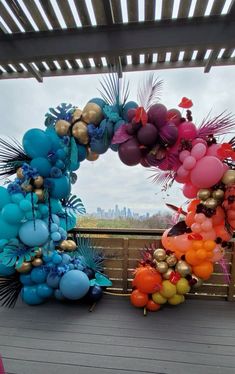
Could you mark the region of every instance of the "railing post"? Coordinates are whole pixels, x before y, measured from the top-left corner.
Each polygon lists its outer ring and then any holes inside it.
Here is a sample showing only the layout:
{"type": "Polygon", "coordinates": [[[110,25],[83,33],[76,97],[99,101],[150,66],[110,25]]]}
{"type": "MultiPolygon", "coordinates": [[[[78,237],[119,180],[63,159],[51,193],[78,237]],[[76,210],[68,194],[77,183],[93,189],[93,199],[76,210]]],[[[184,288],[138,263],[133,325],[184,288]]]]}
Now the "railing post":
{"type": "Polygon", "coordinates": [[[123,238],[123,269],[122,273],[123,287],[123,293],[127,293],[128,287],[128,261],[129,253],[128,255],[129,245],[129,239],[127,238],[123,238]]]}
{"type": "Polygon", "coordinates": [[[233,241],[233,248],[231,264],[231,278],[229,286],[228,295],[228,301],[235,301],[235,268],[235,241],[233,241]]]}

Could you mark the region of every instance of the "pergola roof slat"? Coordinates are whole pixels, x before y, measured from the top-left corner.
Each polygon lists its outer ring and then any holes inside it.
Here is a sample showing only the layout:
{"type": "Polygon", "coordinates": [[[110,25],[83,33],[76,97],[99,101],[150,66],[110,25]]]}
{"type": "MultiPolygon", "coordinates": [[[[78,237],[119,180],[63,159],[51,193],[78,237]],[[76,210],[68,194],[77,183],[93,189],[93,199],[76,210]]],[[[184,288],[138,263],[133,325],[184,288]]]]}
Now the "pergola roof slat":
{"type": "Polygon", "coordinates": [[[0,1],[0,14],[3,19],[8,26],[14,34],[15,33],[20,32],[20,30],[19,28],[7,11],[2,3],[0,1]]]}
{"type": "Polygon", "coordinates": [[[120,0],[111,0],[112,8],[113,9],[114,21],[116,23],[122,23],[122,13],[121,9],[120,0]]]}
{"type": "Polygon", "coordinates": [[[197,1],[194,13],[194,17],[199,17],[204,16],[208,3],[209,0],[197,0],[197,1]]]}
{"type": "Polygon", "coordinates": [[[75,0],[75,3],[80,19],[83,26],[90,26],[91,24],[91,22],[88,10],[86,4],[85,0],[75,0]]]}
{"type": "Polygon", "coordinates": [[[65,0],[63,1],[57,2],[58,5],[62,14],[67,27],[69,28],[73,28],[77,26],[76,25],[72,12],[68,3],[67,4],[67,0],[65,0]]]}
{"type": "Polygon", "coordinates": [[[8,1],[8,6],[9,6],[11,10],[19,21],[23,27],[24,27],[25,31],[34,31],[34,29],[21,8],[15,1],[10,1],[9,3],[8,1]]]}
{"type": "Polygon", "coordinates": [[[131,22],[137,22],[138,20],[138,0],[129,0],[127,1],[128,17],[128,21],[131,22]]]}
{"type": "Polygon", "coordinates": [[[45,13],[53,28],[54,29],[59,29],[61,28],[57,18],[54,10],[50,2],[46,0],[40,0],[41,5],[44,10],[45,13]]]}
{"type": "Polygon", "coordinates": [[[155,11],[156,1],[154,0],[147,0],[149,1],[145,1],[145,19],[146,21],[150,21],[154,20],[155,16],[155,11]]]}
{"type": "Polygon", "coordinates": [[[221,1],[215,0],[212,6],[211,13],[209,14],[214,15],[220,15],[223,9],[224,5],[226,1],[227,0],[219,0],[221,1]]]}
{"type": "Polygon", "coordinates": [[[181,0],[181,5],[179,9],[178,16],[178,18],[187,18],[189,14],[190,9],[192,1],[193,0],[181,0]]]}
{"type": "Polygon", "coordinates": [[[174,0],[164,0],[164,2],[162,2],[162,19],[171,19],[172,17],[173,8],[174,0]]]}
{"type": "Polygon", "coordinates": [[[110,0],[106,0],[105,2],[98,0],[92,0],[92,4],[94,11],[96,19],[98,25],[110,24],[114,23],[112,21],[112,12],[110,4],[110,0]]]}
{"type": "Polygon", "coordinates": [[[40,30],[48,30],[48,28],[42,16],[34,2],[35,1],[28,1],[27,3],[27,7],[29,11],[30,12],[32,17],[33,17],[34,21],[40,30]]]}

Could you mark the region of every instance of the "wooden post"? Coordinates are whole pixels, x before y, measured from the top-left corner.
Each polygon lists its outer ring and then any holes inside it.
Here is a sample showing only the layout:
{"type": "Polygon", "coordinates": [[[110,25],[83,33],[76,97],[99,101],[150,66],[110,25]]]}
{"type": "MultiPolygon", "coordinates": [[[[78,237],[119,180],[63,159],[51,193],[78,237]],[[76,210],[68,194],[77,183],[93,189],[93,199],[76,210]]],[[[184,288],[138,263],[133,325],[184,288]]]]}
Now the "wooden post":
{"type": "Polygon", "coordinates": [[[123,287],[123,293],[127,293],[128,287],[128,257],[129,239],[127,238],[123,238],[123,269],[122,273],[123,287]]]}
{"type": "Polygon", "coordinates": [[[228,296],[228,301],[235,301],[235,268],[235,241],[233,241],[233,249],[231,263],[231,280],[229,285],[228,296]]]}

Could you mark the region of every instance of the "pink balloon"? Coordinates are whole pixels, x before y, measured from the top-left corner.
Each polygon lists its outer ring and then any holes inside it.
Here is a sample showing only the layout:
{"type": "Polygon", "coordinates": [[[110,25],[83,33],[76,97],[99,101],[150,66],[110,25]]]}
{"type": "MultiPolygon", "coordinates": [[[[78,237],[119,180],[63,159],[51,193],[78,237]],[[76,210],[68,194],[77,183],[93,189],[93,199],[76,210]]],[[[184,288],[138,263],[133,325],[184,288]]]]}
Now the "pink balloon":
{"type": "Polygon", "coordinates": [[[188,176],[189,172],[190,171],[186,170],[183,166],[180,166],[177,171],[177,175],[181,177],[185,177],[188,176]]]}
{"type": "Polygon", "coordinates": [[[187,170],[189,170],[193,169],[196,164],[196,159],[194,158],[195,157],[189,156],[184,160],[183,165],[183,167],[187,170]]]}
{"type": "Polygon", "coordinates": [[[194,145],[191,151],[191,156],[192,156],[197,160],[198,160],[205,156],[205,155],[207,151],[207,146],[203,144],[199,143],[195,145],[194,145]]]}
{"type": "Polygon", "coordinates": [[[206,155],[208,156],[212,156],[216,157],[220,159],[223,159],[223,156],[222,158],[218,156],[217,152],[218,150],[221,146],[221,144],[213,144],[209,147],[208,148],[206,155]]]}
{"type": "Polygon", "coordinates": [[[167,236],[168,234],[171,229],[166,229],[168,230],[165,230],[162,236],[161,240],[162,244],[165,249],[173,250],[174,248],[174,237],[169,237],[167,236]]]}
{"type": "Polygon", "coordinates": [[[203,145],[207,146],[207,142],[203,139],[201,138],[197,138],[192,141],[192,146],[195,146],[197,144],[205,144],[203,145]]]}
{"type": "Polygon", "coordinates": [[[184,150],[180,152],[179,157],[180,161],[183,163],[185,159],[189,156],[190,156],[190,152],[188,150],[184,150]]]}
{"type": "Polygon", "coordinates": [[[191,172],[191,181],[194,186],[200,188],[209,188],[219,182],[223,175],[224,171],[223,164],[218,158],[211,156],[205,156],[199,160],[194,168],[191,172]]]}
{"type": "Polygon", "coordinates": [[[186,234],[181,234],[183,235],[176,236],[174,237],[174,241],[175,249],[176,249],[184,253],[185,253],[190,249],[192,248],[192,241],[188,239],[188,235],[186,234]]]}
{"type": "Polygon", "coordinates": [[[210,219],[206,219],[201,225],[202,230],[206,232],[212,231],[211,230],[212,228],[212,226],[213,228],[212,223],[210,219]]]}
{"type": "Polygon", "coordinates": [[[196,233],[201,233],[202,229],[201,230],[201,225],[198,223],[193,223],[191,227],[191,230],[196,233]]]}
{"type": "Polygon", "coordinates": [[[217,236],[214,229],[210,230],[212,231],[204,232],[204,231],[200,233],[202,236],[204,241],[205,240],[215,240],[217,236]]]}
{"type": "Polygon", "coordinates": [[[182,176],[176,175],[175,180],[176,182],[185,184],[186,183],[190,183],[190,176],[189,174],[185,176],[182,176]]]}
{"type": "Polygon", "coordinates": [[[187,184],[184,184],[183,188],[183,192],[184,196],[190,199],[195,198],[197,196],[198,188],[197,188],[190,183],[185,183],[187,184]]]}
{"type": "Polygon", "coordinates": [[[204,222],[206,220],[206,216],[202,213],[197,213],[199,214],[196,214],[194,218],[195,222],[200,224],[204,222]]]}
{"type": "Polygon", "coordinates": [[[181,139],[191,140],[195,138],[197,135],[197,130],[195,125],[191,122],[188,122],[186,121],[182,123],[178,126],[178,138],[181,139]]]}
{"type": "Polygon", "coordinates": [[[228,165],[223,163],[224,173],[229,169],[229,166],[228,165]]]}

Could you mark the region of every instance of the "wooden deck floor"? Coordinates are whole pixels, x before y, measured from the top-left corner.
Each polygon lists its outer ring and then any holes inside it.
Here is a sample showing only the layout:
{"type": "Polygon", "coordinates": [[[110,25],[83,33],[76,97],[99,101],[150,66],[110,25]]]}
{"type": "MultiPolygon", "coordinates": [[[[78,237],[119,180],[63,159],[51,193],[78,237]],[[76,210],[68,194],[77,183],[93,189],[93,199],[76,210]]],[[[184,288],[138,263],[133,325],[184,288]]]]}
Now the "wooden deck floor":
{"type": "Polygon", "coordinates": [[[178,374],[235,374],[235,303],[216,301],[189,300],[184,304],[178,307],[170,307],[156,313],[149,313],[147,317],[143,316],[142,311],[132,307],[127,298],[105,296],[91,314],[85,305],[65,305],[54,302],[35,307],[30,307],[20,303],[14,310],[0,309],[0,350],[7,373],[28,374],[121,374],[145,373],[178,374]]]}

